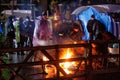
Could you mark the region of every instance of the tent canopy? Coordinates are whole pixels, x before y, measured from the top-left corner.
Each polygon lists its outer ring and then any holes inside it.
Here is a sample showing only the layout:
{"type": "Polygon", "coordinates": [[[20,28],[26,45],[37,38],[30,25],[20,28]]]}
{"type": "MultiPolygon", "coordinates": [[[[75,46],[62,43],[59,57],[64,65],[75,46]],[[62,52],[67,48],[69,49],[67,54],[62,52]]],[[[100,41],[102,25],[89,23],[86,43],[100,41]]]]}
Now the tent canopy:
{"type": "Polygon", "coordinates": [[[108,12],[118,12],[120,7],[119,5],[93,5],[89,6],[83,6],[79,7],[72,12],[72,15],[75,15],[75,19],[78,20],[82,20],[84,29],[85,35],[83,38],[83,40],[89,40],[89,34],[86,27],[87,25],[88,20],[91,18],[91,15],[95,15],[95,18],[100,21],[104,24],[107,30],[107,31],[111,31],[111,27],[110,16],[105,13],[108,12]]]}
{"type": "Polygon", "coordinates": [[[77,14],[78,14],[84,10],[91,7],[96,9],[97,11],[101,13],[112,12],[120,12],[120,5],[107,4],[105,5],[97,5],[83,6],[79,7],[72,12],[72,14],[76,15],[77,14]]]}
{"type": "Polygon", "coordinates": [[[10,10],[5,10],[0,13],[3,14],[4,14],[8,16],[13,15],[15,15],[17,17],[22,17],[31,16],[31,10],[12,10],[14,11],[10,10]]]}

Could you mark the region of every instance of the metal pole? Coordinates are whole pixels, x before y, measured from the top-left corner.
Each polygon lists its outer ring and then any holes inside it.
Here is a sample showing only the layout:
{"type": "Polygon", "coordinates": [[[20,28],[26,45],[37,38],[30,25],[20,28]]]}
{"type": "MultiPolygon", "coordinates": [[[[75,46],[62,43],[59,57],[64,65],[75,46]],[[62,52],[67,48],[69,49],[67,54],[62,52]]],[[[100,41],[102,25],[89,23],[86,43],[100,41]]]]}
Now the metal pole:
{"type": "Polygon", "coordinates": [[[33,19],[32,12],[32,0],[30,0],[30,3],[31,15],[33,19]]]}
{"type": "Polygon", "coordinates": [[[13,16],[14,14],[14,0],[12,0],[12,9],[11,12],[13,16]]]}

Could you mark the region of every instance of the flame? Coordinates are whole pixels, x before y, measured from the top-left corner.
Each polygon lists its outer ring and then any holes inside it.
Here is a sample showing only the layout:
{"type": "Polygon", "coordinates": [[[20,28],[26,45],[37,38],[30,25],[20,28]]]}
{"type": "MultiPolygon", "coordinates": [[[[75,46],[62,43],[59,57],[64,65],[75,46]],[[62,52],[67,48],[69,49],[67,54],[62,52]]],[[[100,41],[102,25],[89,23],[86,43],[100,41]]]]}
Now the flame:
{"type": "Polygon", "coordinates": [[[96,47],[96,44],[93,43],[92,46],[92,55],[97,55],[98,53],[96,49],[97,45],[96,47]]]}
{"type": "Polygon", "coordinates": [[[73,50],[70,48],[66,48],[68,49],[63,49],[61,54],[60,57],[62,59],[67,59],[71,58],[71,57],[73,54],[73,50]]]}
{"type": "MultiPolygon", "coordinates": [[[[73,61],[69,62],[66,61],[66,62],[59,63],[60,67],[67,73],[65,74],[74,74],[75,70],[77,69],[78,63],[77,61],[73,61]]],[[[60,59],[66,59],[73,58],[75,56],[74,53],[74,49],[72,48],[65,48],[67,49],[62,49],[60,57],[60,59]]],[[[49,65],[48,67],[48,63],[47,65],[46,63],[45,68],[46,73],[48,73],[47,77],[50,77],[56,75],[56,67],[54,65],[50,64],[49,65]],[[52,74],[53,72],[54,74],[55,75],[52,74]]],[[[49,59],[47,57],[43,56],[43,61],[48,61],[49,59]]],[[[61,76],[63,75],[61,74],[60,74],[61,76]]]]}
{"type": "Polygon", "coordinates": [[[77,44],[77,41],[72,42],[75,44],[77,44]]]}
{"type": "MultiPolygon", "coordinates": [[[[60,63],[60,64],[64,69],[67,74],[70,74],[70,71],[68,69],[70,66],[70,62],[66,62],[64,63],[60,63]]],[[[66,54],[62,57],[68,59],[71,57],[71,53],[69,49],[68,48],[66,54]]]]}
{"type": "Polygon", "coordinates": [[[57,13],[54,13],[54,20],[58,20],[58,16],[57,13]]]}
{"type": "MultiPolygon", "coordinates": [[[[60,65],[64,70],[67,74],[69,74],[73,73],[73,69],[75,69],[76,64],[77,63],[73,61],[71,62],[66,62],[60,63],[60,65]]],[[[72,49],[69,48],[67,49],[64,51],[63,50],[63,54],[61,58],[64,59],[68,59],[72,57],[73,56],[73,52],[72,49]]]]}
{"type": "Polygon", "coordinates": [[[43,61],[49,61],[49,59],[45,56],[43,56],[43,61]]]}

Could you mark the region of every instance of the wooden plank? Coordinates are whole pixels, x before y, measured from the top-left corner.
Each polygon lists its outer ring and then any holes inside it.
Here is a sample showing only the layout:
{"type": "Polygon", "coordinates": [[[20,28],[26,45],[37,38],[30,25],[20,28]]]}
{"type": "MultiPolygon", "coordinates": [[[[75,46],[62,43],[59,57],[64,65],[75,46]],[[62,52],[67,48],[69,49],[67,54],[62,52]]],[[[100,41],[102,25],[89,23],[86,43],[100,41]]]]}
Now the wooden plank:
{"type": "Polygon", "coordinates": [[[59,61],[55,60],[47,61],[42,61],[30,62],[26,62],[16,63],[4,64],[0,64],[1,68],[4,68],[10,66],[14,68],[15,67],[19,67],[24,66],[22,67],[27,66],[41,65],[49,64],[53,64],[53,65],[57,63],[68,62],[75,61],[86,60],[86,58],[84,58],[78,57],[80,58],[76,58],[64,59],[59,59],[59,61]]]}
{"type": "Polygon", "coordinates": [[[45,49],[41,49],[40,51],[51,61],[52,60],[54,60],[52,56],[50,55],[49,54],[45,49]]]}
{"type": "Polygon", "coordinates": [[[103,69],[95,70],[91,71],[91,74],[102,74],[111,73],[120,72],[120,68],[105,68],[107,69],[103,69]]]}
{"type": "Polygon", "coordinates": [[[67,48],[80,47],[88,47],[88,44],[86,43],[82,44],[65,44],[57,45],[53,45],[41,46],[32,47],[28,47],[14,48],[4,49],[0,49],[0,53],[11,52],[23,51],[36,50],[47,49],[45,50],[51,49],[55,49],[56,47],[57,46],[59,48],[67,48]]]}

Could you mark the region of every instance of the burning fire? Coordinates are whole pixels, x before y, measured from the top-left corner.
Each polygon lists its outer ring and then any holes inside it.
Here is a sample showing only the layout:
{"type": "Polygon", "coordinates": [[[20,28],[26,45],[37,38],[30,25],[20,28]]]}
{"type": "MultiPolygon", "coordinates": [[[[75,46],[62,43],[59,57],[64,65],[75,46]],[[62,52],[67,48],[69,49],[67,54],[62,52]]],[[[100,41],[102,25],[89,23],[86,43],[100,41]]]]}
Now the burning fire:
{"type": "Polygon", "coordinates": [[[54,20],[58,20],[58,16],[59,17],[56,12],[55,14],[54,12],[54,20]]]}
{"type": "MultiPolygon", "coordinates": [[[[47,73],[46,78],[55,77],[56,73],[56,67],[54,65],[50,64],[46,64],[45,67],[45,72],[47,73]]],[[[43,61],[49,61],[49,59],[45,56],[43,56],[43,61]]]]}
{"type": "MultiPolygon", "coordinates": [[[[69,62],[65,62],[59,63],[60,67],[67,73],[65,74],[74,74],[77,69],[78,63],[77,61],[73,61],[69,62]]],[[[69,59],[74,57],[75,55],[74,56],[74,52],[73,48],[68,48],[66,49],[62,49],[61,53],[60,54],[60,59],[69,59]]],[[[45,66],[45,70],[47,74],[48,72],[48,76],[47,77],[52,75],[52,77],[56,75],[56,67],[55,66],[51,64],[50,66],[50,64],[46,64],[45,66]],[[52,74],[53,72],[54,74],[55,75],[52,74]]],[[[43,57],[43,61],[49,61],[49,59],[44,56],[43,57]]],[[[62,77],[62,74],[61,75],[62,77]]]]}
{"type": "MultiPolygon", "coordinates": [[[[75,69],[76,69],[77,63],[74,61],[70,62],[66,62],[60,63],[60,65],[64,70],[67,74],[72,74],[75,69]]],[[[65,49],[63,52],[63,55],[60,57],[63,59],[68,59],[72,57],[74,52],[73,51],[72,49],[68,48],[69,49],[65,49]]]]}
{"type": "MultiPolygon", "coordinates": [[[[74,74],[77,70],[81,70],[79,71],[84,70],[85,70],[85,61],[83,60],[82,59],[81,63],[78,61],[68,61],[59,63],[60,67],[67,73],[65,74],[74,74]],[[79,64],[79,68],[78,66],[79,64]]],[[[73,58],[77,56],[78,55],[74,53],[82,52],[82,54],[80,53],[78,54],[82,56],[84,52],[85,48],[84,50],[84,47],[80,47],[82,48],[74,48],[76,49],[72,48],[68,48],[64,49],[66,48],[60,50],[60,57],[59,55],[60,59],[68,59],[73,58]]],[[[56,71],[57,73],[56,69],[57,70],[55,66],[55,65],[50,64],[46,64],[45,67],[46,74],[47,73],[49,74],[46,76],[47,78],[51,77],[55,77],[56,75],[56,71]]],[[[93,49],[97,46],[96,45],[92,44],[92,49],[93,47],[92,53],[94,54],[97,52],[93,49]]],[[[49,59],[47,57],[43,56],[43,61],[49,61],[49,59]]],[[[96,67],[96,64],[95,66],[93,62],[93,65],[91,66],[96,67]]],[[[60,73],[60,76],[62,76],[62,73],[60,73]]]]}

